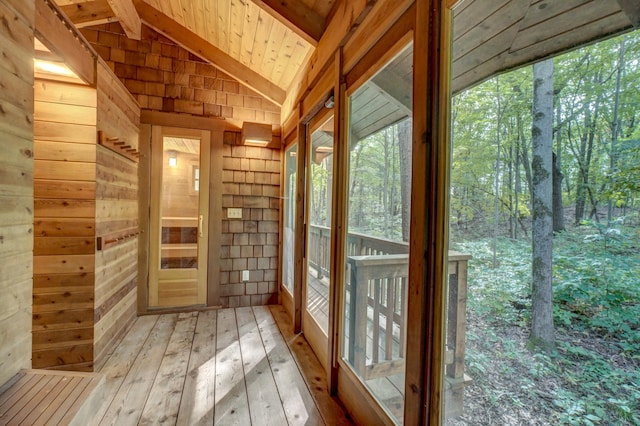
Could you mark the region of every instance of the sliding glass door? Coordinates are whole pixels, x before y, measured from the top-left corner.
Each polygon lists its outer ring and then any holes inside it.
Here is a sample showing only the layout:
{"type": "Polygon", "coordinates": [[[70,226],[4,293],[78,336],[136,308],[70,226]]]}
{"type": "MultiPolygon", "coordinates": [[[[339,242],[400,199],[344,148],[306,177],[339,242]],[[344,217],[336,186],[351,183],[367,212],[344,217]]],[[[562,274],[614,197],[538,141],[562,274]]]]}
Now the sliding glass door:
{"type": "Polygon", "coordinates": [[[402,423],[404,406],[406,334],[407,326],[408,254],[411,171],[412,118],[412,72],[413,50],[411,45],[404,49],[375,75],[350,95],[349,133],[351,137],[349,153],[349,177],[347,194],[348,218],[346,241],[346,282],[344,294],[345,310],[343,333],[343,356],[360,380],[395,422],[402,423]]]}
{"type": "Polygon", "coordinates": [[[311,135],[309,139],[307,178],[308,189],[307,193],[306,262],[306,291],[304,295],[305,305],[305,313],[303,319],[303,331],[322,363],[326,364],[328,350],[329,298],[331,282],[330,276],[332,200],[333,194],[333,148],[334,144],[333,129],[333,118],[326,109],[310,123],[309,130],[311,135]]]}

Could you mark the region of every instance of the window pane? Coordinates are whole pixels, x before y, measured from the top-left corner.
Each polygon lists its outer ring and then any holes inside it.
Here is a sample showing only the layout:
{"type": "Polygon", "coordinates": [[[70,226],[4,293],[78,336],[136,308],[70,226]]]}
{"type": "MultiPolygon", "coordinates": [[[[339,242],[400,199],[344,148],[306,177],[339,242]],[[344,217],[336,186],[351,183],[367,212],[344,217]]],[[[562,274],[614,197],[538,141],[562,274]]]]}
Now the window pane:
{"type": "Polygon", "coordinates": [[[283,283],[289,292],[293,294],[294,278],[294,260],[293,256],[294,250],[295,207],[296,205],[296,161],[297,145],[293,144],[285,153],[284,206],[284,236],[283,259],[283,283]]]}
{"type": "Polygon", "coordinates": [[[328,305],[330,282],[330,257],[332,192],[333,164],[333,117],[311,134],[309,198],[308,261],[307,296],[307,309],[324,333],[328,335],[328,305]]]}
{"type": "Polygon", "coordinates": [[[350,143],[347,241],[344,343],[344,357],[395,422],[402,423],[404,404],[407,286],[411,167],[411,148],[412,46],[403,51],[350,97],[350,143]]]}
{"type": "Polygon", "coordinates": [[[640,424],[640,245],[638,240],[640,187],[640,129],[637,118],[640,69],[640,32],[634,32],[579,49],[496,77],[453,97],[453,142],[450,197],[450,247],[459,253],[449,257],[449,291],[445,385],[447,424],[640,424]]]}

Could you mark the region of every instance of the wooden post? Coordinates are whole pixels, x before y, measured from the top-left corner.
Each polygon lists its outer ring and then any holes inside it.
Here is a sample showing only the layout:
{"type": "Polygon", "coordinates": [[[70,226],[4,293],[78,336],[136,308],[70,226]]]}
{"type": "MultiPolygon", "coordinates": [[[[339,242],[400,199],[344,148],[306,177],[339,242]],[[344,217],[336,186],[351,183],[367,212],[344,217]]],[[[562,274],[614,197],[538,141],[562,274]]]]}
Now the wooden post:
{"type": "MultiPolygon", "coordinates": [[[[346,86],[343,75],[343,53],[342,48],[338,48],[335,55],[334,66],[334,124],[333,205],[331,229],[331,244],[330,277],[329,312],[329,326],[328,341],[330,358],[328,379],[329,383],[329,392],[333,395],[337,395],[338,389],[338,362],[341,357],[341,315],[345,291],[345,270],[347,235],[347,200],[348,182],[347,171],[349,159],[349,144],[347,118],[348,110],[347,105],[346,86]]],[[[354,320],[350,320],[351,325],[354,320]]]]}
{"type": "Polygon", "coordinates": [[[449,94],[450,38],[447,33],[450,29],[451,15],[441,0],[416,0],[416,28],[414,36],[414,59],[412,171],[412,203],[408,303],[408,330],[407,339],[416,350],[407,351],[404,422],[409,425],[428,424],[440,424],[442,408],[442,387],[444,360],[444,325],[447,234],[449,149],[447,144],[449,113],[449,94]]]}
{"type": "MultiPolygon", "coordinates": [[[[293,322],[294,328],[293,332],[296,334],[301,333],[302,327],[303,297],[306,293],[303,290],[303,283],[307,281],[304,278],[304,263],[306,248],[305,201],[306,185],[306,178],[307,137],[306,126],[298,121],[297,131],[298,133],[298,148],[296,166],[296,196],[295,219],[294,250],[294,303],[293,322]]],[[[302,104],[298,110],[302,112],[302,104]]]]}

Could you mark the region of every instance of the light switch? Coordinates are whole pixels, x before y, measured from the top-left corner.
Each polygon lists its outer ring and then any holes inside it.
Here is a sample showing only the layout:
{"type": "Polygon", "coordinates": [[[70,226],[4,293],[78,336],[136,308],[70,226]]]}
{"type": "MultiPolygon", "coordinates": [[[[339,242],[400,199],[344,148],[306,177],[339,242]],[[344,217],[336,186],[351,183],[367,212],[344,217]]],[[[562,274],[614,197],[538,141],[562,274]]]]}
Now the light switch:
{"type": "Polygon", "coordinates": [[[242,281],[249,281],[249,271],[247,270],[243,270],[242,273],[242,281]]]}
{"type": "Polygon", "coordinates": [[[228,208],[227,211],[227,218],[230,219],[241,219],[242,217],[242,208],[228,208]]]}

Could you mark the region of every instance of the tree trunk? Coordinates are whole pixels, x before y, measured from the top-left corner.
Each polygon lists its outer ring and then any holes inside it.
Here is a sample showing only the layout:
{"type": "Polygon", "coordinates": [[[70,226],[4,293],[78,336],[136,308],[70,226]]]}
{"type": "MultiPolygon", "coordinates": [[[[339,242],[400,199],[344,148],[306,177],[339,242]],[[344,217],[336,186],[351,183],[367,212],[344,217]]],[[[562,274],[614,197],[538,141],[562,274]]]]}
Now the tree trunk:
{"type": "Polygon", "coordinates": [[[553,153],[553,225],[553,232],[559,232],[564,231],[565,227],[564,222],[563,201],[562,196],[562,181],[564,176],[561,172],[557,154],[553,153]]]}
{"type": "Polygon", "coordinates": [[[332,205],[332,196],[333,174],[333,155],[329,155],[325,160],[326,164],[327,176],[325,194],[326,199],[325,204],[325,221],[324,226],[331,227],[332,205]]]}
{"type": "Polygon", "coordinates": [[[407,119],[398,124],[400,167],[401,205],[402,225],[402,240],[408,243],[409,239],[410,210],[411,190],[411,158],[412,136],[412,123],[411,119],[407,119]]]}
{"type": "Polygon", "coordinates": [[[559,232],[564,231],[565,227],[564,218],[563,204],[562,183],[564,176],[562,172],[562,105],[559,101],[556,111],[556,123],[557,127],[555,135],[556,139],[555,150],[553,154],[553,232],[559,232]]]}
{"type": "MultiPolygon", "coordinates": [[[[625,66],[626,36],[625,36],[620,43],[618,63],[616,78],[616,90],[614,100],[614,110],[611,124],[612,134],[610,153],[610,185],[612,194],[615,182],[615,178],[617,171],[617,143],[621,125],[619,117],[620,95],[621,81],[625,66]]],[[[610,227],[613,216],[613,202],[611,194],[608,201],[608,209],[607,220],[610,227]]]]}
{"type": "Polygon", "coordinates": [[[532,244],[532,305],[531,318],[532,322],[530,340],[530,345],[549,351],[554,345],[553,300],[552,279],[552,240],[553,232],[552,209],[552,162],[553,98],[553,58],[533,65],[534,90],[532,134],[532,205],[533,209],[532,244]]]}
{"type": "Polygon", "coordinates": [[[497,146],[496,153],[495,174],[494,197],[494,218],[493,241],[492,249],[493,251],[493,268],[497,268],[497,241],[499,229],[499,197],[500,191],[499,180],[501,168],[501,158],[500,154],[501,146],[501,126],[502,117],[499,79],[499,75],[496,79],[496,95],[497,109],[496,142],[497,146]]]}

